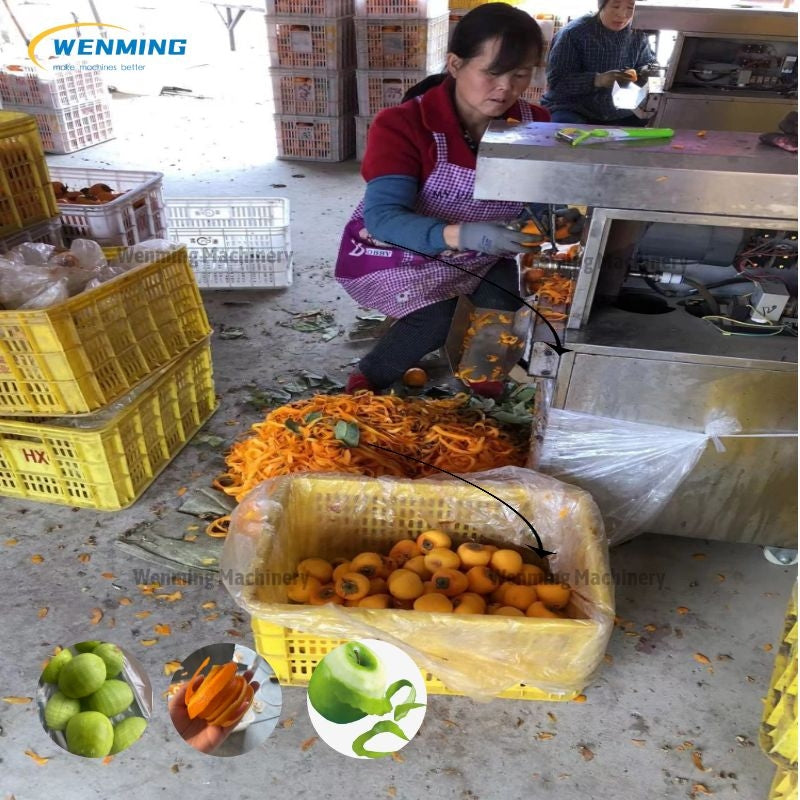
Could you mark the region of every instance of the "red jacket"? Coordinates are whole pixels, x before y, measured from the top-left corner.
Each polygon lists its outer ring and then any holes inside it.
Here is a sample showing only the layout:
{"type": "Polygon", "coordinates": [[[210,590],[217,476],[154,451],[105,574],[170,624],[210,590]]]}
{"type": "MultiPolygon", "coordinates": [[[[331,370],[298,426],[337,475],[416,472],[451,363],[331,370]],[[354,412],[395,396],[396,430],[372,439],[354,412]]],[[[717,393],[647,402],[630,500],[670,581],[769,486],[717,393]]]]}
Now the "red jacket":
{"type": "MultiPolygon", "coordinates": [[[[422,184],[433,171],[436,158],[436,147],[431,131],[446,134],[449,162],[474,170],[476,166],[476,156],[465,141],[452,96],[453,79],[448,76],[443,83],[426,91],[421,100],[414,99],[379,112],[369,128],[367,147],[361,168],[362,177],[367,181],[386,175],[404,175],[414,177],[422,184]]],[[[545,108],[529,104],[535,122],[548,122],[551,116],[545,108]]],[[[521,119],[520,104],[527,101],[519,100],[504,113],[507,118],[521,119]]]]}

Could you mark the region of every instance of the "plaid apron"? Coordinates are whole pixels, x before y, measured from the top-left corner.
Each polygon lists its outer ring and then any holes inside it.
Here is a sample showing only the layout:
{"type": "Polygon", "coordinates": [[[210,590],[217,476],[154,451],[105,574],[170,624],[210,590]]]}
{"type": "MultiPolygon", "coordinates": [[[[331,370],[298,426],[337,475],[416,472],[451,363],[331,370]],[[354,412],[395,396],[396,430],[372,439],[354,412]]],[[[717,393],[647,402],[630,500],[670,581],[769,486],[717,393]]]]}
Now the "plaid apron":
{"type": "MultiPolygon", "coordinates": [[[[363,223],[363,199],[344,228],[334,276],[351,297],[361,305],[378,310],[391,317],[400,318],[433,303],[474,292],[481,279],[498,260],[497,256],[490,256],[470,251],[454,253],[450,251],[440,254],[441,259],[458,266],[449,266],[435,259],[382,243],[369,236],[363,223]]],[[[419,193],[415,210],[417,214],[447,220],[451,223],[486,221],[508,222],[522,215],[524,203],[473,200],[475,171],[449,163],[446,137],[443,133],[433,132],[437,153],[435,166],[419,193]]],[[[532,111],[526,103],[520,103],[522,122],[533,121],[532,111]]]]}

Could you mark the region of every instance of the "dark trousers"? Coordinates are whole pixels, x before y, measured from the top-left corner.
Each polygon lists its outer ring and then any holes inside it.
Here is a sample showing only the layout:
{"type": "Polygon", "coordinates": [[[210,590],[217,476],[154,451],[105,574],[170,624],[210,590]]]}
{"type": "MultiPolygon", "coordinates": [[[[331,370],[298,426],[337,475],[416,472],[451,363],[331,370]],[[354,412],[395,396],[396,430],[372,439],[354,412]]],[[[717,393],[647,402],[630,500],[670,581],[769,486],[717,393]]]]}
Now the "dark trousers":
{"type": "Polygon", "coordinates": [[[644,127],[648,124],[648,119],[643,119],[633,114],[624,117],[607,120],[593,119],[576,111],[564,110],[551,112],[551,121],[555,123],[583,124],[596,125],[606,125],[622,127],[644,127]]]}
{"type": "MultiPolygon", "coordinates": [[[[451,298],[422,308],[398,320],[359,363],[359,369],[375,389],[387,388],[402,377],[406,370],[418,363],[423,356],[438,349],[445,343],[456,307],[458,298],[451,298]]],[[[500,259],[489,271],[473,294],[469,296],[472,302],[479,307],[516,311],[522,304],[519,294],[518,269],[515,261],[511,259],[500,259]]]]}

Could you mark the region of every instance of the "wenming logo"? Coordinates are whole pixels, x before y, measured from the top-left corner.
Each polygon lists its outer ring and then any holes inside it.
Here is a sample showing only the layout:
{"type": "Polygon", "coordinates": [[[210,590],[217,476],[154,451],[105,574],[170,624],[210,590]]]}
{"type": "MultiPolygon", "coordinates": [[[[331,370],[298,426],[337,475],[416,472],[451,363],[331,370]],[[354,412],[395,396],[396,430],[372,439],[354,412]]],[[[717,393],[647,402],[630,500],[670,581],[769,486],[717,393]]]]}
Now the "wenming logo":
{"type": "Polygon", "coordinates": [[[125,27],[99,22],[76,22],[50,28],[39,33],[30,42],[28,48],[28,57],[38,68],[45,69],[36,56],[36,47],[47,38],[52,37],[52,51],[49,57],[96,56],[176,56],[186,54],[187,39],[169,38],[159,39],[142,37],[124,38],[99,38],[57,37],[53,35],[63,31],[86,27],[97,27],[128,31],[125,27]]]}

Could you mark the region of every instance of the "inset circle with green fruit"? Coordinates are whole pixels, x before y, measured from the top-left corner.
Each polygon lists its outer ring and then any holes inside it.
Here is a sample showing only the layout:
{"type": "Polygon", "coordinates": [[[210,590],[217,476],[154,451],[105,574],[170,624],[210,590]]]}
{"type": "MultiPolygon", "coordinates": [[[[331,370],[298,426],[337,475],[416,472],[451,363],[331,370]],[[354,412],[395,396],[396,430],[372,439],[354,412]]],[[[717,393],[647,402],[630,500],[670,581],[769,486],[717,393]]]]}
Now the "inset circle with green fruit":
{"type": "Polygon", "coordinates": [[[141,664],[113,643],[95,640],[80,642],[68,648],[58,647],[46,664],[40,677],[37,695],[40,719],[45,730],[55,742],[74,755],[90,758],[100,758],[120,753],[135,743],[144,733],[152,708],[152,688],[141,664]]]}
{"type": "Polygon", "coordinates": [[[313,671],[308,688],[308,711],[316,731],[325,742],[338,752],[351,757],[373,759],[388,756],[405,746],[419,730],[425,715],[427,696],[420,670],[407,653],[393,645],[375,639],[364,639],[343,644],[326,655],[313,671]]]}

